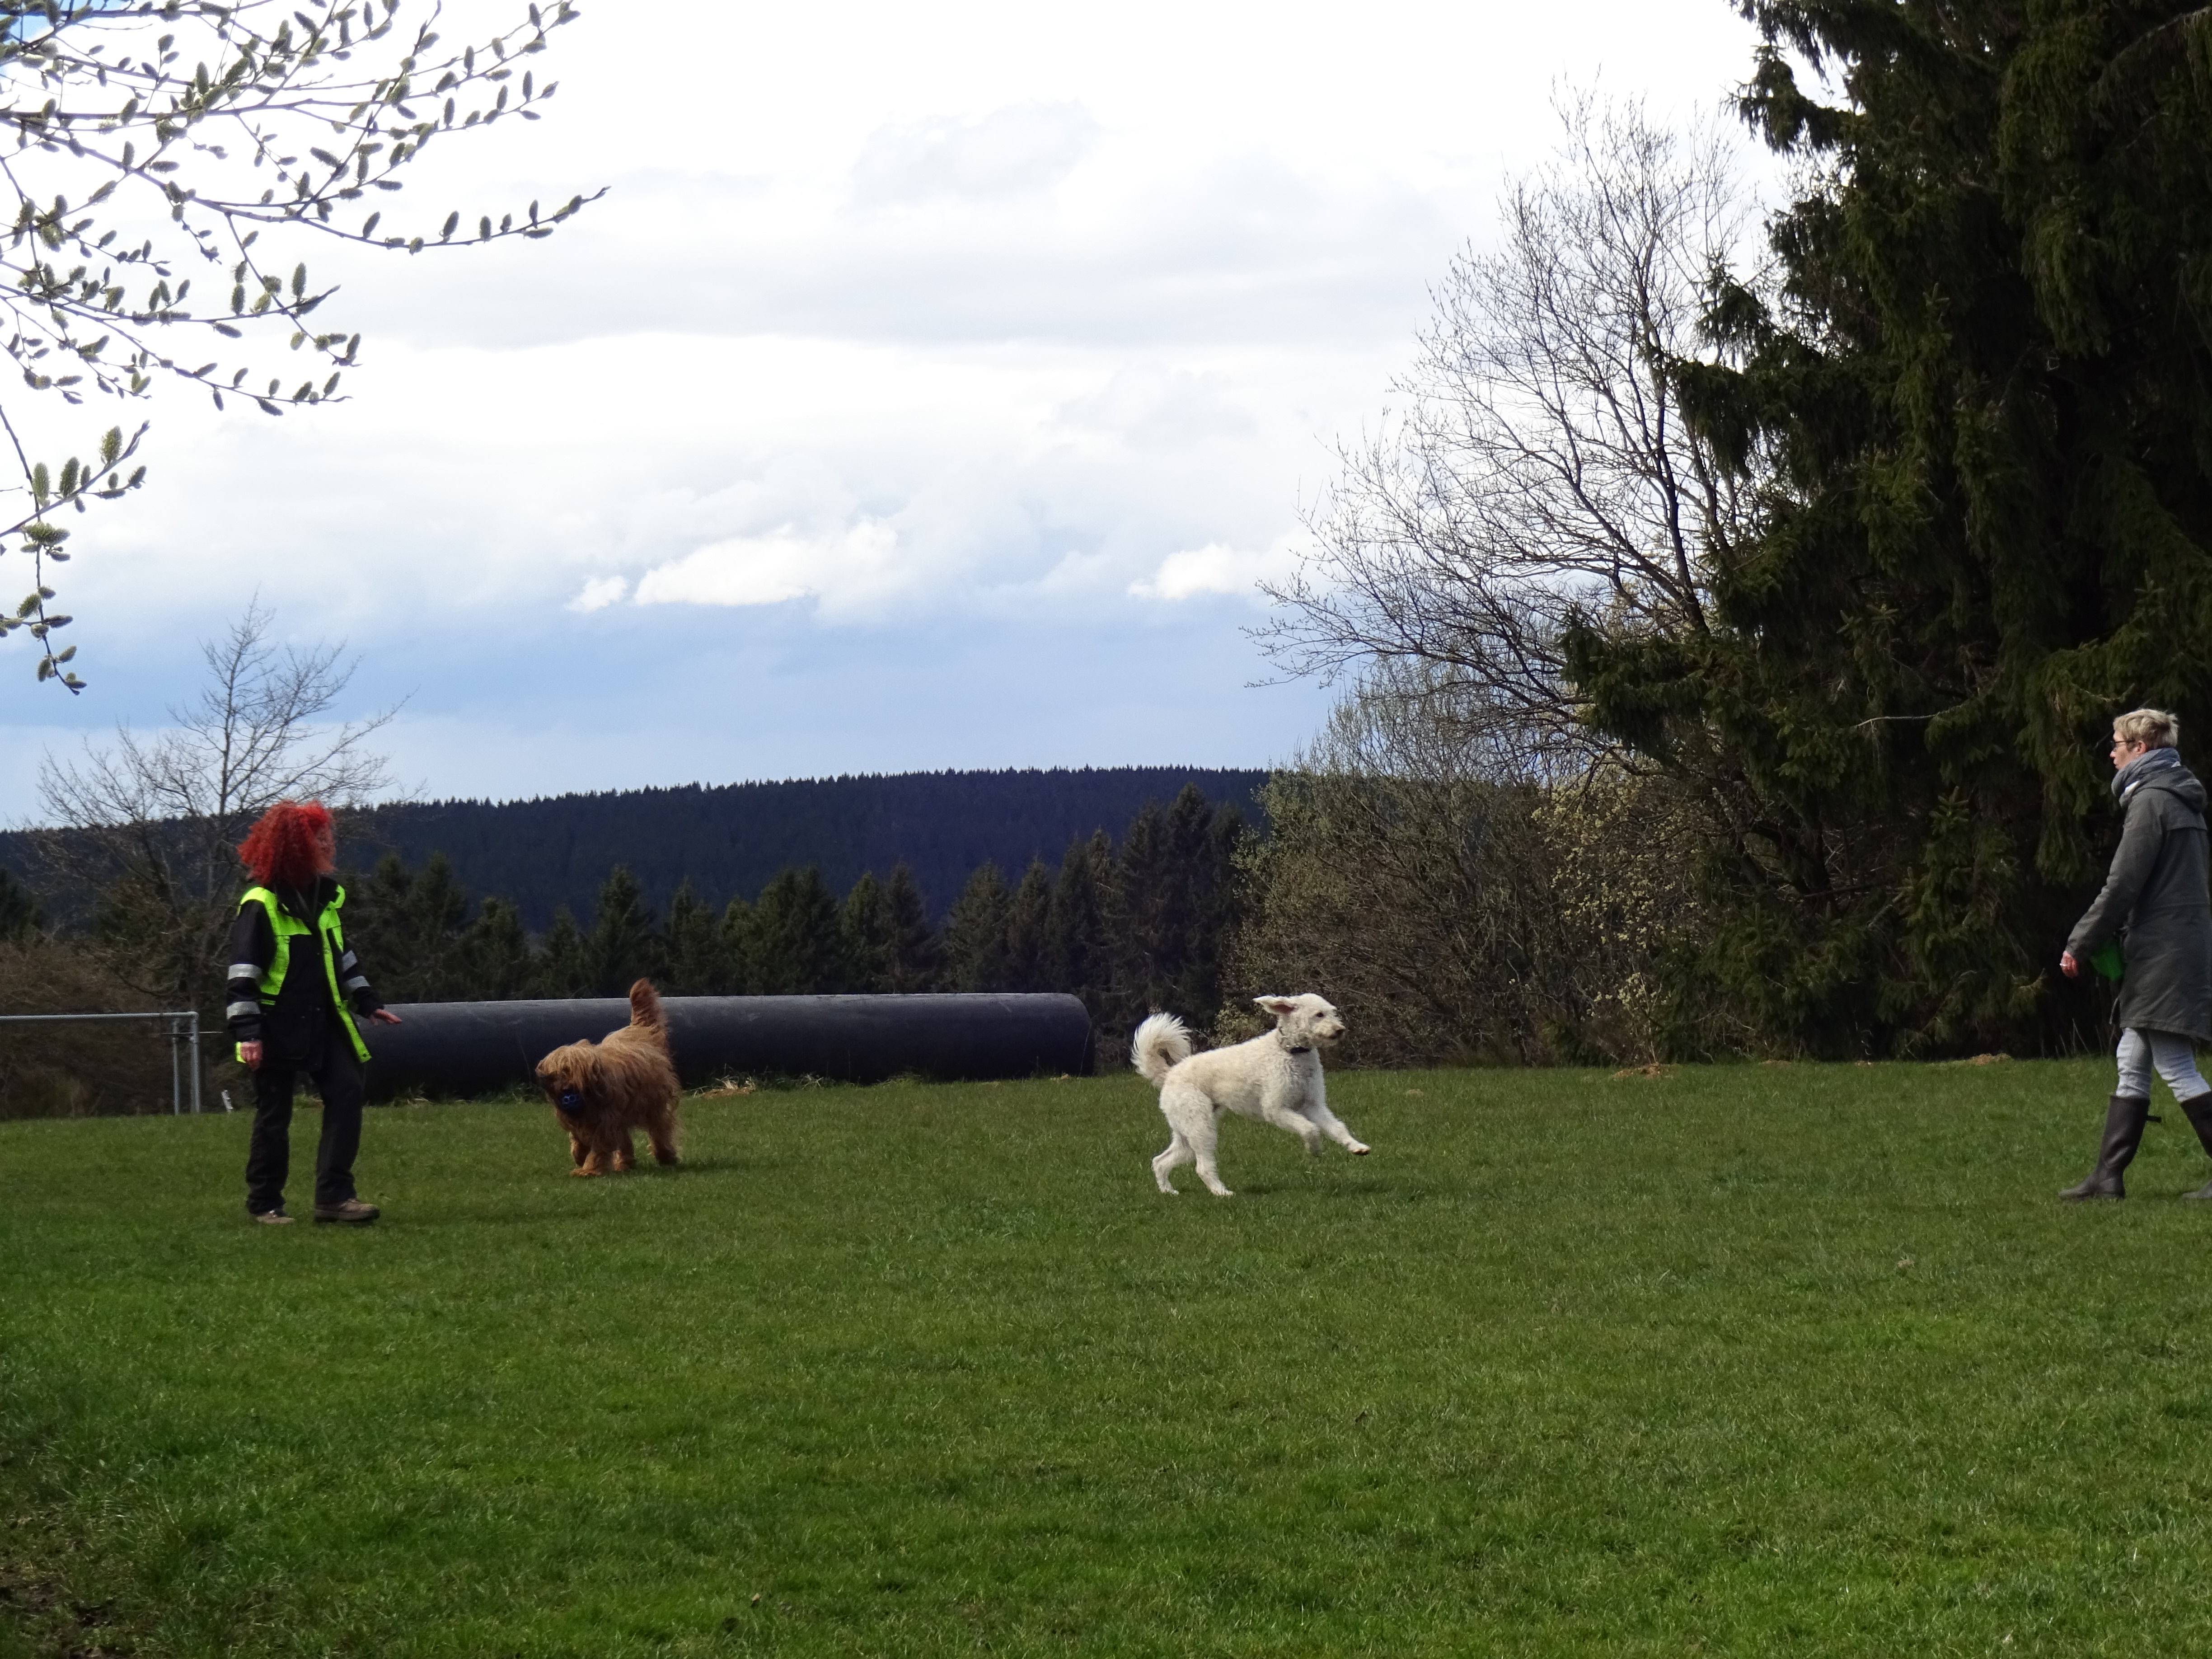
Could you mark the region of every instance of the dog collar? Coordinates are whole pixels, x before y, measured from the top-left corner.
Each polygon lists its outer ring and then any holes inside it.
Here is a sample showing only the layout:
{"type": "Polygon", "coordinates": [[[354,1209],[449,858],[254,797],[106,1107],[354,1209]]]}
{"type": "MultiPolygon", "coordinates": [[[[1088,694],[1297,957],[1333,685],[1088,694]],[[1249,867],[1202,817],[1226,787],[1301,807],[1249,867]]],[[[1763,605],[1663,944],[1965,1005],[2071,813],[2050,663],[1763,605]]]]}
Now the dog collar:
{"type": "Polygon", "coordinates": [[[1314,1051],[1310,1046],[1304,1047],[1285,1047],[1285,1052],[1293,1055],[1308,1054],[1314,1051]]]}

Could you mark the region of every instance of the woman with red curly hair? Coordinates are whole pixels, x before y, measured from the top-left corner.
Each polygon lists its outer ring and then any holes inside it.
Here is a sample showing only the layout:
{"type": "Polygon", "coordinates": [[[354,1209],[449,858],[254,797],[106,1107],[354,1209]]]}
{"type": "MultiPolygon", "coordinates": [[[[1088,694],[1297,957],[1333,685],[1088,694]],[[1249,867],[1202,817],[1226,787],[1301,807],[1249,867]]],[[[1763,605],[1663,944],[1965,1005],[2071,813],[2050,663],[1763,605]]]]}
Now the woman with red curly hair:
{"type": "Polygon", "coordinates": [[[304,1072],[314,1083],[324,1103],[313,1212],[316,1221],[367,1225],[380,1212],[357,1198],[352,1172],[362,1127],[364,1065],[369,1055],[355,1017],[394,1024],[344,940],[339,915],[345,891],[337,881],[335,834],[331,815],[320,803],[280,802],[264,813],[238,849],[255,882],[241,900],[230,937],[228,1020],[240,1060],[253,1073],[256,1110],[247,1164],[247,1210],[255,1221],[286,1224],[283,1190],[289,1170],[289,1133],[297,1079],[304,1072]]]}

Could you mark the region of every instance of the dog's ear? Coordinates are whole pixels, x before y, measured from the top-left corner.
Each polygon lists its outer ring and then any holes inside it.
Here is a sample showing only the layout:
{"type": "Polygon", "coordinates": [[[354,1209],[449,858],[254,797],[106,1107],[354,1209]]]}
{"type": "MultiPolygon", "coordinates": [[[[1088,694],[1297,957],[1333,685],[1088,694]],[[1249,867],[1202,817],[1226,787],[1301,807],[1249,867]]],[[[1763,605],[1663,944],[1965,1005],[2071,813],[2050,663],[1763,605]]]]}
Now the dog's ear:
{"type": "Polygon", "coordinates": [[[1279,1017],[1295,1012],[1298,1006],[1297,999],[1277,995],[1262,995],[1254,999],[1255,1003],[1261,1008],[1279,1017]]]}

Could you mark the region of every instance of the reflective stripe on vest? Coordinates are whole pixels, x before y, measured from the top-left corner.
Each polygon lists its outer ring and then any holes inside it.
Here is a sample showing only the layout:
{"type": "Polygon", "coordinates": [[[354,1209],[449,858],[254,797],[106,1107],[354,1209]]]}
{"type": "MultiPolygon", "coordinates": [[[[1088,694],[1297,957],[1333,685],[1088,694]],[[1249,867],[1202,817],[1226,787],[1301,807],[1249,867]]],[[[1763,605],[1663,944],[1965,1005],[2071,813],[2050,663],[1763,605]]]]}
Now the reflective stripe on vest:
{"type": "Polygon", "coordinates": [[[336,969],[337,957],[345,950],[339,913],[344,896],[343,886],[338,886],[313,927],[289,914],[270,890],[258,886],[249,890],[241,898],[240,910],[248,902],[260,902],[270,921],[276,941],[270,965],[263,972],[258,991],[264,1005],[274,1002],[289,973],[291,938],[313,933],[319,939],[323,963],[333,1006],[358,1059],[365,1064],[371,1057],[337,983],[336,969]]]}

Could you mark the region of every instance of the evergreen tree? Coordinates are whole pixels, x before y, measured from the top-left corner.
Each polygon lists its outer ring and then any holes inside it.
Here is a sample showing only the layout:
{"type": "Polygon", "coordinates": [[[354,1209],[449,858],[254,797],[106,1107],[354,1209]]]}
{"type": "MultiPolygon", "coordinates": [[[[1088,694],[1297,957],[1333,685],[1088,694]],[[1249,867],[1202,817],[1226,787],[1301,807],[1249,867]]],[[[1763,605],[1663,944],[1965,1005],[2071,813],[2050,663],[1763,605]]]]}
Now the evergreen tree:
{"type": "Polygon", "coordinates": [[[395,854],[386,854],[368,878],[349,887],[346,912],[349,942],[357,950],[381,996],[394,1002],[470,1000],[476,994],[463,968],[462,945],[470,905],[444,854],[433,853],[420,872],[410,874],[395,854]]]}
{"type": "Polygon", "coordinates": [[[1747,0],[1765,40],[1745,109],[1771,144],[1800,158],[1809,189],[1772,223],[1780,294],[1720,283],[1710,319],[1719,362],[1676,365],[1691,416],[1744,476],[1766,479],[1765,514],[1741,544],[1713,549],[1709,629],[1626,635],[1594,617],[1570,639],[1571,668],[1595,724],[1698,785],[1713,803],[1717,941],[1697,969],[1725,983],[1747,1018],[1814,1051],[1833,1054],[2036,1042],[2088,1027],[2088,996],[2046,969],[2100,869],[2111,813],[2100,763],[2111,716],[2139,703],[2180,709],[2185,736],[2212,707],[2212,80],[2203,72],[2203,13],[2187,4],[1862,4],[1859,0],[1747,0]],[[1799,86],[1789,53],[1820,64],[1834,95],[1799,86]]]}
{"type": "Polygon", "coordinates": [[[753,927],[759,993],[765,994],[817,994],[838,991],[846,976],[841,912],[816,866],[802,868],[786,868],[764,888],[755,908],[753,927]]]}
{"type": "Polygon", "coordinates": [[[1196,1010],[1209,1023],[1221,1005],[1223,948],[1238,919],[1236,865],[1245,832],[1241,814],[1230,807],[1214,808],[1194,786],[1186,786],[1169,810],[1166,829],[1179,875],[1182,925],[1177,952],[1179,962],[1170,994],[1176,1006],[1196,1010]]]}
{"type": "Polygon", "coordinates": [[[535,957],[533,994],[539,998],[562,999],[589,994],[589,969],[583,934],[565,906],[557,910],[535,957]]]}
{"type": "Polygon", "coordinates": [[[43,927],[42,908],[32,894],[5,869],[0,867],[0,942],[20,943],[27,941],[43,927]]]}
{"type": "Polygon", "coordinates": [[[1111,955],[1108,929],[1109,898],[1106,890],[1114,861],[1111,843],[1101,830],[1091,841],[1073,841],[1065,854],[1052,895],[1047,957],[1049,988],[1071,993],[1083,998],[1095,1021],[1104,1018],[1110,987],[1111,955]]]}
{"type": "Polygon", "coordinates": [[[891,938],[887,890],[872,872],[864,872],[849,891],[842,910],[842,921],[848,977],[842,989],[855,993],[880,993],[888,989],[891,938]]]}
{"type": "Polygon", "coordinates": [[[947,979],[952,990],[967,992],[1007,989],[1007,926],[1010,896],[996,862],[987,861],[974,872],[948,917],[945,938],[947,979]]]}
{"type": "Polygon", "coordinates": [[[1054,877],[1042,861],[1033,858],[1008,902],[1006,921],[1006,963],[1005,988],[1018,992],[1037,992],[1051,989],[1051,915],[1054,877]]]}
{"type": "Polygon", "coordinates": [[[687,879],[672,896],[665,928],[665,990],[672,995],[727,995],[730,977],[724,932],[714,908],[699,900],[687,879]]]}
{"type": "Polygon", "coordinates": [[[537,970],[518,909],[505,900],[489,896],[483,901],[478,915],[460,939],[459,948],[459,976],[466,988],[459,1000],[505,1000],[532,994],[537,970]]]}
{"type": "Polygon", "coordinates": [[[591,995],[623,996],[637,978],[652,976],[658,969],[660,942],[650,909],[645,904],[640,886],[625,866],[616,865],[598,895],[592,927],[584,941],[585,981],[591,995]]]}
{"type": "Polygon", "coordinates": [[[911,867],[902,860],[895,866],[884,890],[884,931],[886,937],[884,990],[898,994],[924,993],[939,989],[944,975],[944,949],[930,921],[926,901],[911,867]]]}
{"type": "Polygon", "coordinates": [[[741,895],[733,896],[725,909],[720,924],[720,954],[726,994],[742,995],[763,994],[761,957],[757,915],[753,906],[741,895]]]}
{"type": "MultiPolygon", "coordinates": [[[[1116,865],[1116,888],[1121,897],[1119,927],[1114,941],[1113,1007],[1115,1025],[1133,1024],[1151,1012],[1169,1011],[1172,981],[1179,964],[1178,883],[1173,847],[1158,804],[1147,802],[1136,814],[1123,834],[1116,865]]],[[[1195,1009],[1172,1009],[1189,1019],[1202,1018],[1195,1009]]]]}

